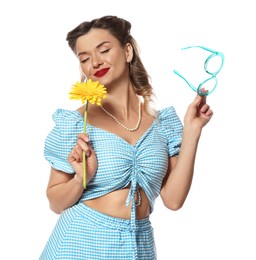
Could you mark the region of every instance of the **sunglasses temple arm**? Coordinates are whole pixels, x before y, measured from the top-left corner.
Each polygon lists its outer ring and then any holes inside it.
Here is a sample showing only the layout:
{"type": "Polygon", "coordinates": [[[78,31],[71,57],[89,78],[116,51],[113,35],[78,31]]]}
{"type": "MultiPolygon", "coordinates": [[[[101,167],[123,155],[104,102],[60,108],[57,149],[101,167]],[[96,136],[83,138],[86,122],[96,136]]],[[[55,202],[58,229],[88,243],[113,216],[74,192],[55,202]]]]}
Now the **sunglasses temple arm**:
{"type": "Polygon", "coordinates": [[[189,46],[187,47],[181,48],[181,50],[183,50],[191,48],[200,48],[213,53],[219,53],[219,52],[212,49],[201,46],[189,46]]]}
{"type": "Polygon", "coordinates": [[[193,91],[197,91],[197,89],[189,82],[176,70],[173,70],[173,72],[185,81],[193,91]]]}

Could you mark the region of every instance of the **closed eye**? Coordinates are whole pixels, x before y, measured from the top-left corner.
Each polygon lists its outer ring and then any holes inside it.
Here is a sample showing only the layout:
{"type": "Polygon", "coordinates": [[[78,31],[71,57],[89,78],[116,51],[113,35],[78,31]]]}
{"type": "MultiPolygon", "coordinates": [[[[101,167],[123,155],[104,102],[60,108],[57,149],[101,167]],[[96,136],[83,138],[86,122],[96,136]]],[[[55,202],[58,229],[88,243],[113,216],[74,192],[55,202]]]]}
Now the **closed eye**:
{"type": "Polygon", "coordinates": [[[82,63],[84,63],[89,60],[89,58],[87,58],[79,61],[82,63]]]}
{"type": "Polygon", "coordinates": [[[101,53],[106,53],[110,51],[110,49],[106,49],[106,50],[101,51],[101,53]]]}

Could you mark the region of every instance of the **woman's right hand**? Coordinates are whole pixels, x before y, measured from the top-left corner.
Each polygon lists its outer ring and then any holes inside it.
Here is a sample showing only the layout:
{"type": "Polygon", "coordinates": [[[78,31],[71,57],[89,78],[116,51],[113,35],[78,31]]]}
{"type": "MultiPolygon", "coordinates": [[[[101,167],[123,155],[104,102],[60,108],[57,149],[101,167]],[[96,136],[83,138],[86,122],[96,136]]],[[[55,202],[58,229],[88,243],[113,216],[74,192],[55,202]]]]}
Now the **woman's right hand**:
{"type": "Polygon", "coordinates": [[[95,174],[97,170],[98,165],[96,155],[89,142],[89,138],[87,134],[83,133],[79,133],[81,134],[78,134],[78,138],[77,142],[75,146],[68,156],[68,160],[74,170],[76,174],[75,177],[79,182],[83,183],[83,151],[85,152],[86,158],[86,177],[87,183],[92,179],[95,174]]]}

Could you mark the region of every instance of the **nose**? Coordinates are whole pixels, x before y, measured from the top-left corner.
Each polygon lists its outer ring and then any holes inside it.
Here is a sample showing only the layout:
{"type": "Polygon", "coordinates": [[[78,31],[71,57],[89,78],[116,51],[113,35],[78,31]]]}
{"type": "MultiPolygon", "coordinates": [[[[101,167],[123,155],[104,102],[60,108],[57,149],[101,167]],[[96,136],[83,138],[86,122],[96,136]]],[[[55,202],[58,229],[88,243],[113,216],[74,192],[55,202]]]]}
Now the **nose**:
{"type": "Polygon", "coordinates": [[[96,68],[103,64],[103,63],[102,59],[98,56],[94,56],[92,59],[92,65],[95,69],[96,68]]]}

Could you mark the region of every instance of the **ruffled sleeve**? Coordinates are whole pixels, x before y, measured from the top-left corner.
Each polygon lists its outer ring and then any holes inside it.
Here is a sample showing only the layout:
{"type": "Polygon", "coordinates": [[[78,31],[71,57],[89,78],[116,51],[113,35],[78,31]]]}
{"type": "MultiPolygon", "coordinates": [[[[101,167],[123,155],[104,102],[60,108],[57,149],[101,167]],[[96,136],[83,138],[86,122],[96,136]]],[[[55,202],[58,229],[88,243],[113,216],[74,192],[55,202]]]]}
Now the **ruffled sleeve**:
{"type": "Polygon", "coordinates": [[[177,114],[175,109],[171,106],[159,111],[159,117],[162,134],[163,133],[167,139],[169,156],[171,156],[178,155],[180,150],[181,145],[182,137],[183,126],[181,121],[177,114]]]}
{"type": "Polygon", "coordinates": [[[50,164],[53,168],[70,174],[74,174],[74,171],[67,159],[70,152],[76,144],[78,133],[83,132],[83,117],[78,111],[74,111],[62,109],[57,109],[54,113],[52,117],[55,124],[53,128],[46,137],[44,149],[44,157],[50,164]]]}

